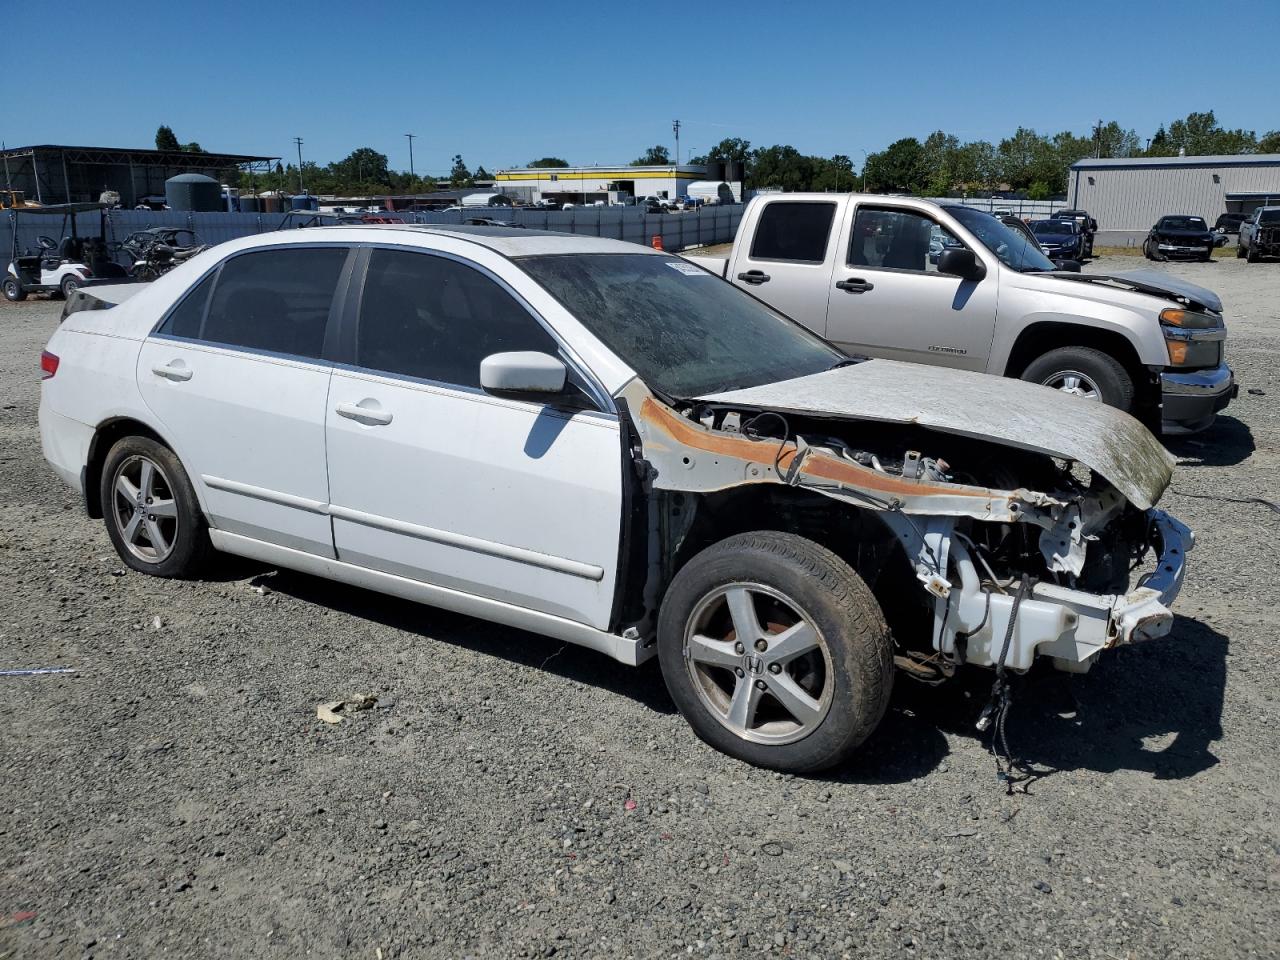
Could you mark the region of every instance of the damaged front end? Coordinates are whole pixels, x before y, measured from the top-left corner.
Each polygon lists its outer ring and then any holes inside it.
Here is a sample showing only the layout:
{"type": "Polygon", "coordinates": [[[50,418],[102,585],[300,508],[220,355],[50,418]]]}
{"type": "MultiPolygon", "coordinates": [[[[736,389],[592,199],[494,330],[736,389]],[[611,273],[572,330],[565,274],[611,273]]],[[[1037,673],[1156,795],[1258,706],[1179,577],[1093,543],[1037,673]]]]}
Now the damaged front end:
{"type": "Polygon", "coordinates": [[[698,526],[737,522],[763,529],[796,529],[846,558],[875,592],[899,643],[898,665],[924,680],[941,679],[964,663],[1026,671],[1037,656],[1049,656],[1059,669],[1083,673],[1102,649],[1168,634],[1174,619],[1169,607],[1181,586],[1193,535],[1188,528],[1153,505],[1169,478],[1152,480],[1157,454],[1146,449],[1143,484],[1103,475],[1097,465],[1003,438],[965,436],[917,417],[895,423],[809,409],[740,402],[727,395],[672,408],[635,380],[622,394],[638,434],[637,456],[645,463],[652,529],[647,604],[652,609],[679,558],[713,535],[698,526]]]}

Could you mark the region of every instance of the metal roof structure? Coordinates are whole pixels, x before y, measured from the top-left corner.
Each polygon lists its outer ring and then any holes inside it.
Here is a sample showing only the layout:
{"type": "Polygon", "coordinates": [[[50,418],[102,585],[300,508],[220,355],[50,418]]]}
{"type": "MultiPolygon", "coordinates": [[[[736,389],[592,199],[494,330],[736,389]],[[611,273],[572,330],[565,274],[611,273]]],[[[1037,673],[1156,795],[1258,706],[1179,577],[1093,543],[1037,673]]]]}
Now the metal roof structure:
{"type": "Polygon", "coordinates": [[[0,186],[23,190],[29,199],[44,203],[96,200],[104,190],[115,190],[130,207],[142,196],[163,193],[163,181],[176,174],[191,173],[213,174],[230,169],[270,170],[280,158],[246,154],[43,144],[0,149],[0,186]]]}
{"type": "Polygon", "coordinates": [[[1105,158],[1085,158],[1077,161],[1071,165],[1071,170],[1117,168],[1164,167],[1190,166],[1195,167],[1222,166],[1265,166],[1280,165],[1280,154],[1237,154],[1233,155],[1211,155],[1155,157],[1105,158]]]}

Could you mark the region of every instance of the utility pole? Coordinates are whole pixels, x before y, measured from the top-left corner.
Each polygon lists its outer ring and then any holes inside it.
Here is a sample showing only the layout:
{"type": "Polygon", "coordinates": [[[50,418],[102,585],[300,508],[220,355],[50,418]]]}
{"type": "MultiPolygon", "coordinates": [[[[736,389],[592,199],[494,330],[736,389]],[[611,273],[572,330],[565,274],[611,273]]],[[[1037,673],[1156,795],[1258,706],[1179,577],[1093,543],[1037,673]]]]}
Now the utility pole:
{"type": "Polygon", "coordinates": [[[1101,158],[1102,142],[1102,138],[1101,134],[1102,130],[1102,121],[1100,117],[1094,130],[1095,148],[1095,158],[1101,158]]]}
{"type": "Polygon", "coordinates": [[[299,194],[305,194],[304,183],[303,185],[302,157],[301,148],[304,140],[300,137],[294,137],[293,140],[297,148],[298,160],[298,170],[299,194]]]}
{"type": "Polygon", "coordinates": [[[680,129],[682,125],[680,120],[673,120],[673,130],[675,138],[675,162],[677,166],[680,161],[680,147],[679,143],[680,139],[680,129]]]}
{"type": "Polygon", "coordinates": [[[411,180],[413,180],[415,176],[413,150],[413,141],[416,135],[409,133],[404,134],[408,138],[409,144],[409,150],[410,168],[411,180]]]}

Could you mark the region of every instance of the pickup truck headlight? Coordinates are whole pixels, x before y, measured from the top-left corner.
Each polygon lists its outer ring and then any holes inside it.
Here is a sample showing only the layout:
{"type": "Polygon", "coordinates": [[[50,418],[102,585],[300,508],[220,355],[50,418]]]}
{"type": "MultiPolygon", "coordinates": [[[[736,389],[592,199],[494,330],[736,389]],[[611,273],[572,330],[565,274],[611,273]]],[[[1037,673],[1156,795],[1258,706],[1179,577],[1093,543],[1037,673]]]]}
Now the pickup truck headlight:
{"type": "Polygon", "coordinates": [[[1220,318],[1209,314],[1175,308],[1168,308],[1161,311],[1159,318],[1161,324],[1186,330],[1191,329],[1209,329],[1223,326],[1220,318]]]}
{"type": "Polygon", "coordinates": [[[1172,366],[1194,368],[1212,367],[1221,362],[1222,353],[1221,344],[1226,332],[1221,318],[1208,314],[1168,307],[1159,316],[1172,366]]]}

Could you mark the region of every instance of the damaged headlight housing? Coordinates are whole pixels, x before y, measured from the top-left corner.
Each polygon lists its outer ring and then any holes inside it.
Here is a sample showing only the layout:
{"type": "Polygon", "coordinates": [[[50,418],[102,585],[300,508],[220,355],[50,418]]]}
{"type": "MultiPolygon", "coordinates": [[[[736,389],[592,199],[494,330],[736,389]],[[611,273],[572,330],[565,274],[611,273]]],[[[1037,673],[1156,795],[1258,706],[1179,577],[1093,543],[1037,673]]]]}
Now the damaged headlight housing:
{"type": "Polygon", "coordinates": [[[1221,343],[1226,332],[1222,318],[1218,315],[1177,308],[1168,308],[1161,311],[1159,318],[1172,365],[1191,368],[1216,366],[1221,360],[1221,343]]]}

